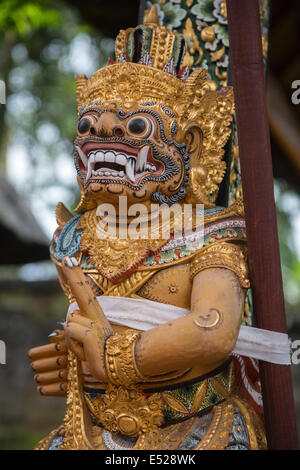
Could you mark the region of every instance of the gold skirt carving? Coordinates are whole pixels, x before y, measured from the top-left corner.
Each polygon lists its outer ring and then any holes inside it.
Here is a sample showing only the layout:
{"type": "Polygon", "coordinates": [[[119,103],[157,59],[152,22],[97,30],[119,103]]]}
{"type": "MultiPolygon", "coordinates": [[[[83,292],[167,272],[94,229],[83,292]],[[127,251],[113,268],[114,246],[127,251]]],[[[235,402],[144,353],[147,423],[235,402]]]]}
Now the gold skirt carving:
{"type": "MultiPolygon", "coordinates": [[[[126,412],[122,414],[122,402],[119,395],[114,392],[113,398],[110,403],[112,407],[112,415],[105,424],[105,428],[114,433],[118,426],[118,433],[124,426],[128,436],[132,432],[139,437],[131,450],[177,450],[197,424],[199,417],[193,417],[181,422],[162,428],[158,427],[161,420],[161,405],[159,394],[152,394],[153,402],[137,396],[137,402],[132,405],[132,416],[126,404],[126,412]],[[140,405],[138,413],[136,409],[140,405]]],[[[63,436],[63,443],[59,448],[63,450],[108,450],[104,443],[102,436],[102,428],[91,423],[90,411],[87,406],[79,373],[79,364],[75,356],[70,351],[69,356],[69,367],[67,408],[63,426],[52,432],[36,446],[36,450],[47,450],[57,431],[63,436]]],[[[223,450],[227,448],[233,427],[235,406],[237,407],[243,416],[247,426],[250,446],[251,450],[266,449],[266,440],[263,427],[260,419],[246,402],[235,396],[232,396],[214,406],[212,419],[203,437],[194,450],[223,450]]],[[[141,393],[130,389],[129,393],[141,393]]],[[[129,397],[125,394],[123,398],[127,401],[129,397]]]]}

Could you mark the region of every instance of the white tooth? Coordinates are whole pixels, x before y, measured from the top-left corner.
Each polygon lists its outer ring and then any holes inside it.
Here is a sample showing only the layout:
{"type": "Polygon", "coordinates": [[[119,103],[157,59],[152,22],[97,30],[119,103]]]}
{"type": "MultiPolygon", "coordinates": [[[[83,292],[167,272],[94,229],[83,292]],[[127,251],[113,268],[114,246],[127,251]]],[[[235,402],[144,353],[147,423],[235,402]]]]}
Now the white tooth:
{"type": "Polygon", "coordinates": [[[102,152],[97,152],[95,156],[95,161],[98,162],[103,162],[104,160],[104,153],[102,152]]]}
{"type": "Polygon", "coordinates": [[[89,156],[88,163],[91,164],[89,163],[94,163],[95,161],[95,154],[93,153],[92,152],[89,156]]]}
{"type": "Polygon", "coordinates": [[[111,172],[110,171],[106,171],[103,173],[107,176],[111,176],[111,172]]]}
{"type": "Polygon", "coordinates": [[[104,156],[104,161],[107,162],[113,163],[115,162],[115,158],[116,158],[114,153],[112,152],[106,152],[104,156]]]}
{"type": "Polygon", "coordinates": [[[95,176],[97,175],[97,171],[93,170],[92,171],[92,175],[95,176]]]}
{"type": "Polygon", "coordinates": [[[81,149],[79,146],[77,146],[75,147],[86,169],[88,165],[88,160],[86,155],[85,154],[81,149]]]}
{"type": "Polygon", "coordinates": [[[124,171],[122,170],[120,171],[119,172],[119,176],[122,177],[124,176],[124,171]]]}
{"type": "Polygon", "coordinates": [[[121,165],[125,166],[127,162],[127,160],[126,156],[122,154],[118,154],[116,157],[116,163],[121,165]]]}
{"type": "Polygon", "coordinates": [[[118,172],[116,171],[111,171],[111,175],[114,176],[118,176],[118,172]]]}
{"type": "Polygon", "coordinates": [[[90,164],[88,167],[88,168],[85,180],[87,181],[90,177],[92,173],[92,169],[90,164]]]}
{"type": "Polygon", "coordinates": [[[155,171],[156,169],[157,168],[153,165],[149,163],[147,163],[145,167],[146,170],[155,171]]]}
{"type": "Polygon", "coordinates": [[[148,152],[150,146],[145,145],[147,146],[141,147],[143,148],[139,151],[137,159],[136,170],[137,172],[141,172],[144,171],[146,164],[148,152]]]}
{"type": "Polygon", "coordinates": [[[125,169],[128,177],[132,182],[135,182],[134,172],[135,168],[135,160],[133,158],[129,158],[127,161],[125,169]]]}

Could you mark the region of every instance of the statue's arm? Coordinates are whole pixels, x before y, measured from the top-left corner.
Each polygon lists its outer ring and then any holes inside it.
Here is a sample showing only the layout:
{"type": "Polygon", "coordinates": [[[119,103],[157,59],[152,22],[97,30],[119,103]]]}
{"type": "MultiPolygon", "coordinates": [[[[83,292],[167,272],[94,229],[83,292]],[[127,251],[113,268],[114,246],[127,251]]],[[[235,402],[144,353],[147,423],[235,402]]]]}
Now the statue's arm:
{"type": "Polygon", "coordinates": [[[134,383],[155,380],[160,374],[165,374],[165,378],[175,372],[184,372],[194,366],[203,373],[209,372],[223,363],[233,350],[237,339],[243,311],[245,293],[248,286],[246,259],[243,249],[235,244],[218,243],[213,244],[197,254],[190,265],[193,284],[191,299],[191,313],[171,322],[141,333],[131,330],[113,334],[105,341],[99,333],[99,324],[74,312],[68,319],[64,332],[67,344],[80,359],[87,362],[91,373],[100,382],[111,382],[117,385],[129,386],[134,383]],[[80,343],[80,351],[75,350],[72,345],[80,343]],[[100,367],[103,361],[106,367],[100,367]]]}
{"type": "Polygon", "coordinates": [[[228,269],[220,268],[210,268],[198,273],[194,278],[191,299],[191,313],[174,321],[144,332],[139,337],[135,347],[135,357],[138,370],[145,378],[178,370],[183,370],[201,364],[211,369],[221,364],[230,354],[235,346],[241,322],[244,301],[245,291],[241,286],[238,278],[235,273],[228,269]]]}

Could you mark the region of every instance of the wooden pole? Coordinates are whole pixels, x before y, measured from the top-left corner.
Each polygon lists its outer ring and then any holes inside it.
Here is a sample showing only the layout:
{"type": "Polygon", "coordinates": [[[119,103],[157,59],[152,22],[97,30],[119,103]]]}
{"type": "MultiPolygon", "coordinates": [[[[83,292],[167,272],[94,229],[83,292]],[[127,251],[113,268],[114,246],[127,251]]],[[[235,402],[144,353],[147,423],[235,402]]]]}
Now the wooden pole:
{"type": "MultiPolygon", "coordinates": [[[[272,164],[266,100],[266,96],[258,0],[227,0],[227,8],[230,50],[230,61],[236,108],[237,126],[246,220],[250,275],[256,324],[259,328],[286,333],[286,323],[280,261],[273,182],[272,164]]],[[[262,386],[268,449],[298,449],[298,442],[291,374],[290,366],[276,365],[260,361],[260,371],[262,386]]]]}

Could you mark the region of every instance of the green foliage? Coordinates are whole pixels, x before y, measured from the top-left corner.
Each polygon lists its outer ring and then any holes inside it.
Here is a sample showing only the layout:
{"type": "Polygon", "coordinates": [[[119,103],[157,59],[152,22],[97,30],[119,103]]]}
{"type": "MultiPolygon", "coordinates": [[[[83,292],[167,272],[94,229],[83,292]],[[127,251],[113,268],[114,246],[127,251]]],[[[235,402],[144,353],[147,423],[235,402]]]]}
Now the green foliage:
{"type": "Polygon", "coordinates": [[[0,450],[32,450],[35,446],[41,439],[45,437],[45,431],[43,434],[42,432],[38,433],[34,430],[26,428],[21,428],[18,426],[10,426],[8,427],[0,427],[0,450]]]}
{"type": "Polygon", "coordinates": [[[49,236],[53,230],[55,206],[60,199],[71,208],[75,207],[79,195],[72,155],[73,151],[72,143],[76,134],[77,118],[77,110],[74,75],[78,73],[92,73],[106,62],[111,46],[107,47],[108,42],[81,22],[73,9],[58,1],[51,2],[52,9],[48,9],[49,3],[41,0],[33,3],[35,8],[31,9],[32,3],[13,0],[6,0],[0,6],[0,22],[5,25],[5,35],[2,41],[2,51],[6,50],[6,61],[0,60],[0,78],[6,82],[7,92],[7,106],[0,108],[0,112],[5,112],[2,125],[0,116],[0,152],[3,166],[21,194],[29,200],[33,211],[41,225],[45,227],[49,236]],[[13,21],[13,4],[17,10],[30,12],[30,16],[28,34],[20,34],[20,28],[13,21]],[[16,165],[16,154],[22,152],[23,164],[16,165]],[[7,32],[15,32],[13,41],[7,39],[7,32]],[[52,216],[51,229],[48,225],[52,216]],[[61,27],[52,27],[58,25],[58,19],[61,27]]]}
{"type": "Polygon", "coordinates": [[[0,29],[7,34],[16,34],[17,36],[24,37],[34,30],[45,27],[53,26],[58,27],[61,22],[59,11],[50,7],[51,2],[47,0],[35,0],[34,2],[19,0],[2,0],[0,4],[0,29]]]}
{"type": "Polygon", "coordinates": [[[300,200],[299,195],[292,190],[285,181],[276,181],[275,188],[277,215],[278,228],[283,279],[287,317],[290,324],[296,319],[296,315],[299,314],[300,302],[300,261],[299,257],[300,249],[298,232],[299,228],[300,200]]]}

